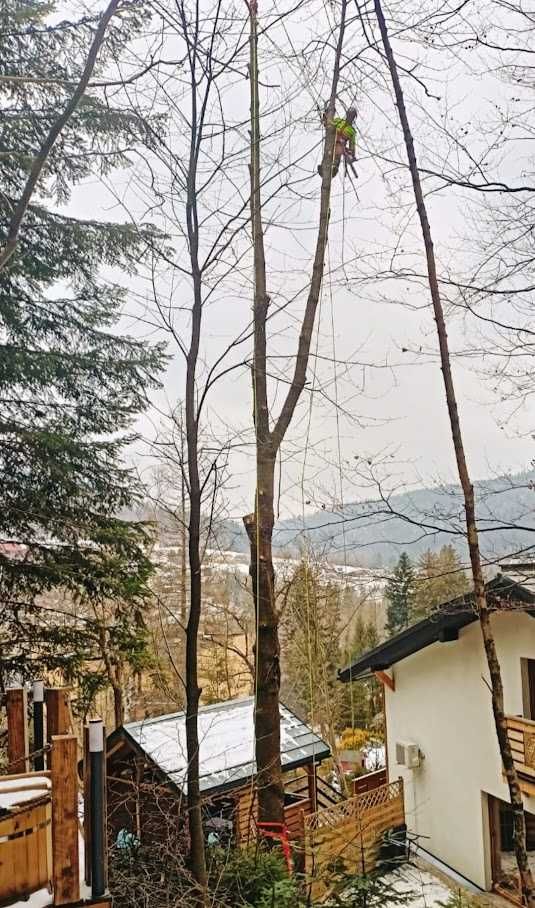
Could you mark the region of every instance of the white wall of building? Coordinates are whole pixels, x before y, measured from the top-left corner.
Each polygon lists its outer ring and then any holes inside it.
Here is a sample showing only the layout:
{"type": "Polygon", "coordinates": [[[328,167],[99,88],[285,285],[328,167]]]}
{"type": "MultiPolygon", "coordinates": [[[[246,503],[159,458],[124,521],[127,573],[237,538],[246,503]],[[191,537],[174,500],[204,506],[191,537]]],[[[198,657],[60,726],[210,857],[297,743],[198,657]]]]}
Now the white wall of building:
{"type": "MultiPolygon", "coordinates": [[[[436,643],[393,666],[396,691],[385,690],[389,775],[391,780],[400,776],[404,778],[407,827],[419,835],[421,846],[483,889],[490,889],[491,881],[486,793],[509,801],[507,786],[502,777],[501,763],[493,720],[486,662],[478,622],[460,631],[457,642],[436,643]],[[425,755],[420,768],[412,771],[396,765],[395,741],[415,742],[425,755]]],[[[535,658],[535,620],[524,614],[501,614],[491,616],[504,682],[505,707],[508,714],[521,715],[523,711],[520,658],[535,658]]],[[[535,798],[525,798],[525,809],[535,814],[535,798]]]]}

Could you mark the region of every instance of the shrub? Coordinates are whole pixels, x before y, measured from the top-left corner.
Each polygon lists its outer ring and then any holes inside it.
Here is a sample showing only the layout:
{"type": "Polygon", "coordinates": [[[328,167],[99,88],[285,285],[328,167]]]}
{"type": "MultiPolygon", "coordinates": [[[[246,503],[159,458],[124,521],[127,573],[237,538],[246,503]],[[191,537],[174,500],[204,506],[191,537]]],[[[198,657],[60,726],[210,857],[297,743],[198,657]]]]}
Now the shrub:
{"type": "MultiPolygon", "coordinates": [[[[270,901],[263,901],[273,890],[276,884],[289,882],[286,865],[280,851],[258,846],[248,848],[227,850],[214,848],[210,865],[210,890],[216,892],[221,900],[233,908],[240,906],[255,908],[259,905],[263,908],[270,905],[270,901]]],[[[285,908],[286,902],[274,902],[275,908],[285,908]]]]}
{"type": "Polygon", "coordinates": [[[297,908],[304,907],[304,903],[300,899],[297,886],[295,879],[285,879],[274,883],[263,891],[259,900],[254,904],[254,908],[297,908]]]}
{"type": "Polygon", "coordinates": [[[369,742],[370,736],[369,732],[367,730],[359,728],[347,728],[342,732],[341,739],[341,747],[345,750],[360,750],[369,742]]]}

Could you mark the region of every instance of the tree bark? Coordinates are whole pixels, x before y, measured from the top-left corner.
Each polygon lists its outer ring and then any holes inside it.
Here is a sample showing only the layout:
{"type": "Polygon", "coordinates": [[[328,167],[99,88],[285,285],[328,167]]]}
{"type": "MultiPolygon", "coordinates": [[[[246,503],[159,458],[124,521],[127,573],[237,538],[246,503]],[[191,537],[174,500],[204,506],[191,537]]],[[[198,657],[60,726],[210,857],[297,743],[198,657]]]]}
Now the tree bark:
{"type": "Polygon", "coordinates": [[[196,70],[196,44],[190,58],[191,92],[191,116],[190,149],[186,185],[186,217],[193,295],[191,315],[191,334],[186,365],[185,414],[189,494],[188,550],[190,577],[190,597],[188,621],[186,628],[186,739],[188,765],[187,774],[187,796],[191,870],[199,887],[198,904],[207,905],[207,876],[199,776],[198,710],[201,691],[198,681],[198,634],[202,607],[201,545],[201,524],[202,490],[199,469],[199,413],[196,400],[196,374],[199,352],[202,318],[202,298],[203,280],[199,260],[199,231],[196,184],[198,143],[202,132],[202,111],[200,123],[197,105],[196,70]]]}
{"type": "Polygon", "coordinates": [[[433,306],[448,413],[459,478],[464,498],[465,519],[474,590],[475,603],[481,629],[491,684],[492,706],[498,743],[509,790],[514,820],[515,853],[520,877],[523,896],[529,908],[535,907],[535,890],[527,856],[525,820],[522,797],[506,726],[502,677],[490,617],[480,554],[474,491],[467,464],[452,372],[447,333],[437,274],[432,235],[419,175],[418,165],[401,83],[380,0],[374,0],[376,15],[394,90],[402,130],[425,249],[429,287],[433,306]]]}
{"type": "Polygon", "coordinates": [[[114,711],[114,721],[116,729],[123,725],[125,716],[123,692],[121,687],[115,683],[112,688],[113,689],[114,711]]]}
{"type": "Polygon", "coordinates": [[[279,694],[280,690],[280,653],[272,546],[274,519],[274,479],[276,458],[304,387],[315,319],[323,277],[329,223],[332,168],[336,130],[333,123],[345,27],[347,0],[342,0],[341,19],[336,48],[321,169],[322,175],[319,224],[311,280],[301,327],[294,370],[288,391],[275,426],[271,431],[267,384],[266,351],[266,326],[270,301],[267,289],[260,174],[260,126],[257,1],[248,2],[250,30],[250,93],[251,139],[250,177],[251,185],[251,216],[254,262],[254,292],[253,313],[254,353],[252,376],[256,446],[256,479],[255,512],[243,518],[250,544],[250,569],[255,607],[256,638],[255,651],[255,747],[259,822],[282,823],[284,816],[284,790],[281,771],[279,694]]]}
{"type": "MultiPolygon", "coordinates": [[[[193,286],[193,295],[191,339],[187,359],[185,404],[186,408],[186,434],[190,506],[188,542],[190,577],[190,598],[189,615],[186,630],[186,742],[188,763],[187,778],[188,790],[187,795],[191,870],[200,888],[199,903],[206,904],[207,878],[199,777],[199,744],[197,718],[201,691],[198,682],[198,634],[200,622],[202,585],[200,547],[202,493],[199,473],[198,430],[198,416],[195,397],[196,385],[196,368],[199,350],[202,310],[202,278],[198,261],[198,228],[196,208],[195,177],[195,151],[194,130],[192,130],[192,147],[188,177],[188,199],[186,208],[193,286]]],[[[196,124],[196,110],[192,121],[196,124]]]]}
{"type": "Polygon", "coordinates": [[[181,702],[185,703],[186,656],[186,641],[185,632],[188,617],[187,598],[187,540],[186,509],[186,485],[184,472],[186,468],[184,450],[184,426],[181,418],[180,432],[181,456],[181,525],[180,530],[181,542],[180,565],[180,650],[178,656],[178,662],[180,675],[181,695],[181,702]]]}

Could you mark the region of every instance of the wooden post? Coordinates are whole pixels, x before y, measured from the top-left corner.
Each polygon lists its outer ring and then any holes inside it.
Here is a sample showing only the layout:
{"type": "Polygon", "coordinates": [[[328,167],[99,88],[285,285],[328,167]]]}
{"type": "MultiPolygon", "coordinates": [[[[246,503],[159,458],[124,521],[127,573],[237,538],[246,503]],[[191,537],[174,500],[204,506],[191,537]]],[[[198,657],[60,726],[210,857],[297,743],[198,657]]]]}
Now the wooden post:
{"type": "Polygon", "coordinates": [[[308,796],[311,803],[311,812],[314,813],[317,811],[317,791],[316,768],[316,764],[312,763],[305,766],[308,779],[308,796]]]}
{"type": "Polygon", "coordinates": [[[79,863],[77,758],[77,738],[73,735],[53,736],[51,756],[52,804],[52,852],[53,856],[52,879],[54,905],[65,905],[77,902],[80,898],[79,863]]]}
{"type": "Polygon", "coordinates": [[[25,688],[8,688],[6,692],[7,724],[8,737],[7,741],[9,773],[29,772],[29,759],[27,707],[27,694],[25,688]]]}
{"type": "Polygon", "coordinates": [[[45,691],[45,701],[47,716],[47,740],[50,744],[53,737],[66,735],[70,734],[72,724],[70,710],[70,690],[67,688],[47,688],[45,691]]]}

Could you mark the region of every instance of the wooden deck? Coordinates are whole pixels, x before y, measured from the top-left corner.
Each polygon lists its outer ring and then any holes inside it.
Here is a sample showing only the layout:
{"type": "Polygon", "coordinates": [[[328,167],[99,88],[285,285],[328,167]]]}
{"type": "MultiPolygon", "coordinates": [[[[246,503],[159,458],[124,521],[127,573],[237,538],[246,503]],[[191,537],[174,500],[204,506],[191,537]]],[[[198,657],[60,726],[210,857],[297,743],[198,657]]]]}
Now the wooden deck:
{"type": "Polygon", "coordinates": [[[521,717],[506,716],[508,735],[512,750],[515,767],[519,775],[519,779],[522,791],[529,796],[535,796],[535,721],[521,717]]]}

